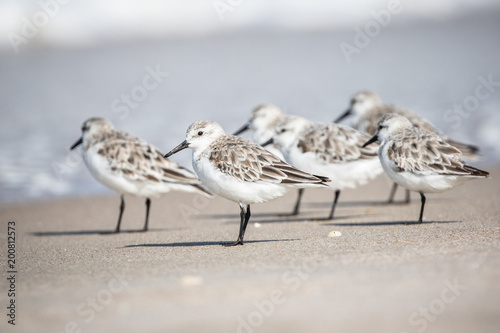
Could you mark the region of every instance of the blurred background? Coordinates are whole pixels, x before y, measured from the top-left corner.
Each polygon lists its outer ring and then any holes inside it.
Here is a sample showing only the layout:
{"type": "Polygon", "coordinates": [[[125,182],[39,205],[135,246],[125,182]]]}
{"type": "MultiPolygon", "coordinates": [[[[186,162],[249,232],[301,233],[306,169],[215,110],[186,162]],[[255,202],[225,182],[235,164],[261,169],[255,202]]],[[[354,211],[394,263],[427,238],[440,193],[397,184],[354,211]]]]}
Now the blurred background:
{"type": "MultiPolygon", "coordinates": [[[[316,121],[331,121],[347,108],[350,96],[360,89],[369,89],[379,94],[384,102],[406,107],[426,117],[445,133],[455,139],[481,146],[483,157],[476,165],[486,167],[500,162],[500,0],[421,0],[417,1],[373,0],[332,1],[279,0],[273,1],[207,0],[89,0],[83,1],[53,0],[5,0],[0,2],[0,202],[13,202],[112,193],[93,179],[76,152],[70,153],[69,148],[79,137],[82,122],[93,115],[108,118],[119,128],[153,143],[166,153],[184,139],[186,129],[194,120],[207,119],[218,121],[230,133],[242,125],[257,104],[269,102],[279,105],[288,113],[301,115],[316,121]]],[[[174,160],[191,168],[191,154],[187,151],[174,156],[174,160]]]]}

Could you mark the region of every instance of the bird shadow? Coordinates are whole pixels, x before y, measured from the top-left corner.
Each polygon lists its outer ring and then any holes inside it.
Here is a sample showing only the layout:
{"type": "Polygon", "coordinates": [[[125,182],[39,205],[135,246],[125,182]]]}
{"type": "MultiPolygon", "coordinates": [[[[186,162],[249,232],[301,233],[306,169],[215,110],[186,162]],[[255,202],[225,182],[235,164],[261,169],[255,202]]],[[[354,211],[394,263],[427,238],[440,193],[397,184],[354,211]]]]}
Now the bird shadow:
{"type": "Polygon", "coordinates": [[[131,233],[142,233],[160,231],[164,231],[181,230],[186,228],[152,228],[144,232],[144,229],[132,230],[122,230],[117,233],[113,231],[107,230],[90,230],[68,231],[57,231],[35,232],[31,232],[30,235],[39,237],[52,236],[67,236],[90,235],[117,235],[131,233]]]}
{"type": "MultiPolygon", "coordinates": [[[[420,203],[420,199],[416,200],[411,199],[408,203],[404,200],[399,200],[391,202],[387,200],[381,201],[339,201],[337,205],[340,207],[358,207],[371,206],[375,206],[408,205],[415,203],[420,203]]],[[[304,206],[314,208],[323,208],[331,206],[331,202],[309,202],[304,204],[304,206]]],[[[432,200],[434,202],[446,202],[454,200],[453,198],[443,197],[433,197],[432,200]]]]}
{"type": "Polygon", "coordinates": [[[460,223],[463,221],[423,221],[421,224],[416,221],[388,221],[386,222],[370,222],[348,223],[333,223],[321,224],[324,226],[332,226],[353,227],[376,226],[385,226],[400,225],[404,225],[411,226],[409,225],[432,224],[439,224],[456,223],[460,223]]]}
{"type": "MultiPolygon", "coordinates": [[[[195,216],[198,219],[240,219],[240,215],[238,214],[199,214],[195,216]]],[[[273,217],[277,216],[277,214],[271,213],[257,213],[253,214],[253,212],[251,216],[253,220],[255,218],[269,217],[273,217]]]]}
{"type": "MultiPolygon", "coordinates": [[[[346,216],[337,216],[332,219],[325,217],[306,217],[286,218],[276,219],[258,220],[253,222],[262,223],[280,223],[285,222],[289,223],[298,222],[330,222],[338,220],[346,220],[355,218],[359,218],[366,217],[366,215],[348,215],[346,216]]],[[[226,224],[239,223],[238,221],[227,221],[226,224]]],[[[374,217],[374,214],[369,215],[374,217]]]]}
{"type": "MultiPolygon", "coordinates": [[[[366,215],[350,215],[334,217],[334,219],[330,219],[327,217],[322,218],[314,217],[307,217],[307,213],[293,214],[277,214],[263,213],[261,214],[252,214],[251,222],[266,223],[293,222],[319,222],[330,221],[340,219],[348,219],[355,218],[366,217],[366,215]],[[261,218],[271,218],[269,219],[259,219],[261,218]]],[[[235,214],[207,214],[203,215],[197,215],[197,219],[219,219],[232,220],[230,221],[226,221],[226,224],[239,223],[240,221],[240,216],[235,214]]],[[[370,216],[376,216],[381,214],[370,214],[370,216]]]]}
{"type": "MultiPolygon", "coordinates": [[[[222,246],[231,242],[225,242],[221,241],[215,242],[209,241],[211,242],[179,242],[173,243],[151,244],[143,244],[129,245],[122,247],[125,248],[148,247],[186,247],[209,246],[222,246]]],[[[296,241],[300,239],[274,239],[272,240],[256,240],[244,241],[244,244],[257,243],[282,242],[296,241]]]]}
{"type": "MultiPolygon", "coordinates": [[[[384,201],[357,201],[341,202],[337,203],[338,207],[355,207],[376,206],[399,205],[407,205],[412,203],[412,201],[408,202],[404,201],[395,201],[390,203],[386,200],[384,201]]],[[[303,206],[308,206],[312,208],[321,208],[330,207],[332,203],[324,202],[310,202],[303,206]]]]}

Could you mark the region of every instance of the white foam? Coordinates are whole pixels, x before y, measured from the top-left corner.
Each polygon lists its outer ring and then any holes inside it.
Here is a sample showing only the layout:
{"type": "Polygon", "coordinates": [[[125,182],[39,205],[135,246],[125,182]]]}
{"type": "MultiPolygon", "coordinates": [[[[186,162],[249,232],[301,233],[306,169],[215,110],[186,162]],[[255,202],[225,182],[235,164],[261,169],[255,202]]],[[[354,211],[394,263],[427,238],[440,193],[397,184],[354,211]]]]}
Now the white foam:
{"type": "MultiPolygon", "coordinates": [[[[286,29],[303,30],[331,28],[351,28],[373,19],[370,12],[386,9],[390,0],[356,0],[337,2],[326,0],[311,2],[300,0],[276,0],[271,2],[264,0],[241,1],[215,0],[190,0],[152,1],[130,0],[126,1],[114,0],[101,1],[96,0],[72,1],[60,6],[47,25],[42,27],[34,39],[37,45],[51,45],[84,47],[111,41],[139,38],[157,38],[171,36],[189,36],[210,34],[242,29],[258,29],[264,27],[273,27],[286,29]],[[213,6],[218,2],[239,4],[223,14],[223,21],[213,6]]],[[[405,19],[422,18],[442,19],[479,9],[498,6],[498,0],[484,0],[480,2],[472,0],[429,0],[409,1],[401,0],[402,15],[405,19]]],[[[11,32],[19,34],[24,23],[21,18],[25,17],[32,21],[33,15],[42,10],[39,3],[54,3],[58,0],[19,0],[15,1],[0,2],[0,35],[5,36],[11,32]]],[[[0,48],[11,48],[9,38],[1,38],[0,48]]]]}

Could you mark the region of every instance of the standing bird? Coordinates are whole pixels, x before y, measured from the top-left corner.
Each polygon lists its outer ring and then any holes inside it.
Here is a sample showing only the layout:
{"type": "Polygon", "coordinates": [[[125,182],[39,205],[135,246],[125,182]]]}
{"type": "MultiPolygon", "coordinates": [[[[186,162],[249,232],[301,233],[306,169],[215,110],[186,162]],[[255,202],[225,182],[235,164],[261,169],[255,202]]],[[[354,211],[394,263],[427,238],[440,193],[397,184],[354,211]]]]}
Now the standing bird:
{"type": "MultiPolygon", "coordinates": [[[[238,135],[248,130],[252,130],[254,132],[253,139],[258,145],[269,141],[274,135],[276,123],[284,117],[284,114],[278,106],[271,104],[263,104],[256,107],[252,112],[249,121],[232,135],[238,135]]],[[[272,144],[266,145],[265,149],[269,151],[282,160],[285,160],[280,147],[276,142],[272,144]]],[[[300,205],[304,190],[303,188],[299,188],[297,199],[292,213],[288,215],[295,216],[299,214],[300,205]]]]}
{"type": "Polygon", "coordinates": [[[244,234],[250,217],[250,204],[267,202],[283,195],[290,189],[300,187],[320,187],[325,186],[329,179],[325,177],[312,175],[299,170],[282,161],[276,156],[249,140],[226,134],[221,126],[213,121],[195,121],[187,130],[186,139],[164,156],[168,157],[186,148],[191,148],[193,152],[192,158],[193,168],[204,185],[213,192],[227,199],[238,203],[240,207],[240,227],[237,242],[222,245],[228,246],[243,245],[244,234]]]}
{"type": "MultiPolygon", "coordinates": [[[[284,114],[278,106],[271,104],[262,104],[253,109],[249,121],[232,135],[238,135],[248,130],[253,131],[253,141],[259,144],[267,141],[273,137],[274,133],[274,129],[277,122],[284,117],[284,114]]],[[[266,149],[279,158],[284,159],[279,146],[280,145],[275,144],[266,146],[266,149]]]]}
{"type": "MultiPolygon", "coordinates": [[[[379,119],[384,115],[390,113],[396,113],[405,117],[416,127],[439,135],[445,139],[448,143],[461,151],[466,159],[477,159],[479,150],[476,146],[460,143],[452,140],[439,133],[435,127],[426,119],[408,110],[392,105],[384,105],[378,96],[374,93],[370,91],[359,91],[352,96],[350,102],[350,107],[340,116],[333,122],[337,123],[350,116],[352,116],[351,126],[357,130],[372,136],[377,133],[377,124],[379,119]]],[[[395,183],[392,189],[388,202],[392,204],[397,188],[397,184],[395,183]]],[[[406,203],[410,203],[410,195],[408,189],[406,192],[406,203]]]]}
{"type": "Polygon", "coordinates": [[[174,190],[197,193],[211,197],[212,195],[199,185],[200,181],[194,174],[176,163],[165,158],[157,148],[140,139],[134,137],[125,132],[116,130],[109,120],[102,118],[90,118],[83,123],[82,130],[82,137],[72,146],[71,150],[82,144],[83,148],[81,152],[83,159],[92,175],[101,183],[120,193],[121,197],[120,211],[115,233],[120,232],[120,224],[125,206],[124,195],[129,194],[146,198],[146,217],[143,231],[148,231],[148,221],[151,198],[174,190]]]}
{"type": "Polygon", "coordinates": [[[385,171],[393,181],[411,191],[419,192],[421,197],[421,208],[418,223],[422,223],[425,204],[426,200],[425,193],[436,193],[443,192],[474,178],[487,178],[489,173],[467,165],[462,159],[463,154],[460,150],[446,142],[444,138],[434,133],[417,128],[408,119],[401,115],[392,113],[385,115],[379,120],[377,134],[363,145],[365,147],[379,140],[381,144],[378,153],[382,165],[385,171]]]}
{"type": "Polygon", "coordinates": [[[326,175],[332,180],[328,185],[336,192],[328,219],[333,219],[336,206],[341,190],[345,188],[354,188],[359,185],[363,185],[383,172],[383,170],[377,157],[377,147],[363,148],[362,146],[370,137],[349,127],[330,123],[316,123],[297,116],[287,116],[277,123],[273,140],[281,146],[286,160],[292,165],[307,172],[326,175]]]}

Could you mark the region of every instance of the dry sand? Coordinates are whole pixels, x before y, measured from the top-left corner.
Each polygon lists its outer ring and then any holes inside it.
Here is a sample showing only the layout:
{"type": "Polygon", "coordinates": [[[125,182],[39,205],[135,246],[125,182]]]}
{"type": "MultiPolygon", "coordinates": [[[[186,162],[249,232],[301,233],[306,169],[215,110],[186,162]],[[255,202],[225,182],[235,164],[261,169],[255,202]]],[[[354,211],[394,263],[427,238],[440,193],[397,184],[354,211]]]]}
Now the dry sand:
{"type": "MultiPolygon", "coordinates": [[[[220,241],[235,241],[238,231],[239,209],[236,204],[221,198],[209,200],[185,194],[172,194],[153,201],[149,233],[125,232],[118,235],[102,235],[102,231],[114,230],[118,213],[119,197],[82,198],[25,204],[13,204],[1,207],[1,269],[0,298],[2,311],[1,332],[319,332],[500,332],[500,168],[491,168],[493,179],[468,182],[463,186],[439,195],[429,195],[423,225],[405,224],[417,220],[420,202],[418,195],[413,194],[411,205],[380,205],[388,196],[390,184],[385,177],[355,191],[343,192],[335,221],[310,221],[328,214],[333,193],[327,190],[306,190],[302,215],[298,217],[280,217],[275,214],[291,211],[296,194],[292,193],[271,203],[252,206],[253,215],[248,228],[245,246],[226,248],[219,245],[220,241]],[[17,235],[16,326],[7,325],[7,223],[10,219],[16,222],[17,235]],[[342,232],[340,237],[327,237],[331,231],[342,232]]],[[[122,226],[124,230],[137,230],[143,226],[144,204],[142,199],[128,198],[122,226]]]]}

